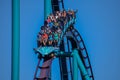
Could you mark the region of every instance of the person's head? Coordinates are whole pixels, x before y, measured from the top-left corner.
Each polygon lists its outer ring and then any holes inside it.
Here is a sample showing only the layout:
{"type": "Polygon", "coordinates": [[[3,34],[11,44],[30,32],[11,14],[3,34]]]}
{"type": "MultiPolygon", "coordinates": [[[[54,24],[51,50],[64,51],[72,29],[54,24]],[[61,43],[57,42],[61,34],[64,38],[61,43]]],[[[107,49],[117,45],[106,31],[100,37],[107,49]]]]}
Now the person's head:
{"type": "Polygon", "coordinates": [[[60,13],[58,12],[60,11],[56,11],[56,14],[60,13]]]}
{"type": "Polygon", "coordinates": [[[44,29],[44,33],[48,32],[46,31],[48,30],[44,29]]]}
{"type": "Polygon", "coordinates": [[[63,12],[66,13],[65,9],[63,12]]]}
{"type": "Polygon", "coordinates": [[[41,26],[41,30],[45,29],[44,28],[44,26],[41,26]]]}
{"type": "Polygon", "coordinates": [[[48,16],[47,19],[50,19],[50,16],[48,16]]]}
{"type": "Polygon", "coordinates": [[[52,31],[50,30],[49,34],[52,34],[52,31]]]}

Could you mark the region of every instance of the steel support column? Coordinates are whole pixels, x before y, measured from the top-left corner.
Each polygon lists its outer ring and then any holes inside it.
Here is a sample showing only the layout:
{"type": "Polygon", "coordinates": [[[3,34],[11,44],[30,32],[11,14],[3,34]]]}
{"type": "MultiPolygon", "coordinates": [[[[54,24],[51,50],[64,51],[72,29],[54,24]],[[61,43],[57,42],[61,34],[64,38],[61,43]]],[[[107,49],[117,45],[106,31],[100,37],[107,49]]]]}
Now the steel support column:
{"type": "Polygon", "coordinates": [[[47,19],[47,15],[48,17],[52,11],[51,0],[44,0],[44,19],[47,19]]]}
{"type": "Polygon", "coordinates": [[[81,73],[84,78],[84,80],[91,80],[87,72],[87,70],[86,70],[84,65],[80,57],[77,49],[73,50],[73,57],[74,55],[77,60],[76,62],[77,62],[78,67],[81,71],[81,73]]]}
{"type": "Polygon", "coordinates": [[[74,54],[73,57],[73,80],[78,80],[78,68],[76,56],[75,54],[77,53],[73,52],[72,54],[74,54]]]}
{"type": "Polygon", "coordinates": [[[19,55],[20,51],[19,52],[20,48],[20,0],[12,0],[12,64],[11,68],[12,66],[11,75],[11,80],[19,80],[19,57],[20,59],[19,55]]]}

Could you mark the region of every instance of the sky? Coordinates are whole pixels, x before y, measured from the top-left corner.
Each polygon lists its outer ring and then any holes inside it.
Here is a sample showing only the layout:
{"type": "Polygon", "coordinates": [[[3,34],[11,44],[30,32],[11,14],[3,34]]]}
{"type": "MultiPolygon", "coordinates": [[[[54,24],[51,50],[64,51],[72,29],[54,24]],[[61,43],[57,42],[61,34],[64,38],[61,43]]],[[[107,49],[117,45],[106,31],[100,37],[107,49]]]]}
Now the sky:
{"type": "MultiPolygon", "coordinates": [[[[64,4],[66,9],[78,9],[77,17],[77,21],[75,25],[76,28],[80,33],[85,43],[86,47],[87,48],[94,74],[95,80],[120,80],[120,73],[119,75],[120,69],[120,53],[120,24],[120,1],[118,0],[64,0],[64,4]]],[[[35,70],[37,63],[37,55],[35,55],[33,49],[37,46],[36,43],[36,36],[40,29],[40,26],[43,25],[44,13],[43,14],[44,8],[44,3],[43,5],[44,0],[20,0],[20,80],[32,80],[35,70]]],[[[11,35],[12,28],[11,19],[12,19],[11,12],[11,0],[0,0],[0,51],[0,55],[1,53],[0,60],[0,76],[1,80],[10,80],[11,78],[11,35]]],[[[53,69],[56,68],[53,73],[56,73],[58,72],[58,63],[57,59],[53,61],[53,69]]],[[[52,80],[60,80],[60,78],[55,74],[54,79],[52,80]]]]}

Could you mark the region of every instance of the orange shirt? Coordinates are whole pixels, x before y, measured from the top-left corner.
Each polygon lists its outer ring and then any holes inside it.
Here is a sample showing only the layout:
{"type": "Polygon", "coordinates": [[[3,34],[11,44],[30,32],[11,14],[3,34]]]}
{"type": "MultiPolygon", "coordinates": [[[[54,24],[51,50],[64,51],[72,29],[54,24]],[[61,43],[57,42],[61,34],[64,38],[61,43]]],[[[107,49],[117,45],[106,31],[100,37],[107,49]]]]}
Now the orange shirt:
{"type": "Polygon", "coordinates": [[[43,39],[48,39],[48,36],[45,32],[42,36],[43,39]]]}

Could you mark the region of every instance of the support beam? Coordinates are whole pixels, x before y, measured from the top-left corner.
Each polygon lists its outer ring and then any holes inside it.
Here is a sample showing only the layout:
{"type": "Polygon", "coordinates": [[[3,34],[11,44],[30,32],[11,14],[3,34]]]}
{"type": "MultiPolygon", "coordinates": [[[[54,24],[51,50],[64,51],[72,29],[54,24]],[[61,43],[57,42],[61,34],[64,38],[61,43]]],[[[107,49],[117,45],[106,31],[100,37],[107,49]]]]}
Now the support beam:
{"type": "MultiPolygon", "coordinates": [[[[73,50],[73,51],[72,55],[75,57],[72,57],[76,59],[76,63],[77,63],[79,70],[80,68],[81,73],[84,78],[84,80],[91,80],[86,69],[85,68],[85,67],[80,57],[77,49],[73,50]]],[[[73,80],[77,80],[75,79],[77,78],[73,79],[73,80]]],[[[73,65],[74,65],[74,64],[73,63],[73,65]]],[[[74,72],[74,74],[75,74],[75,73],[74,72]]],[[[74,77],[74,76],[73,75],[73,77],[74,77]]]]}
{"type": "Polygon", "coordinates": [[[50,13],[52,12],[51,0],[44,0],[44,20],[48,18],[46,17],[51,14],[50,13]]]}
{"type": "Polygon", "coordinates": [[[11,73],[12,71],[11,76],[11,80],[19,80],[19,56],[20,50],[19,52],[20,46],[20,0],[12,0],[12,67],[11,65],[12,68],[11,73]]]}
{"type": "MultiPolygon", "coordinates": [[[[77,62],[76,55],[73,55],[73,80],[78,80],[78,67],[77,62]]],[[[76,54],[74,51],[73,54],[76,54]]]]}

